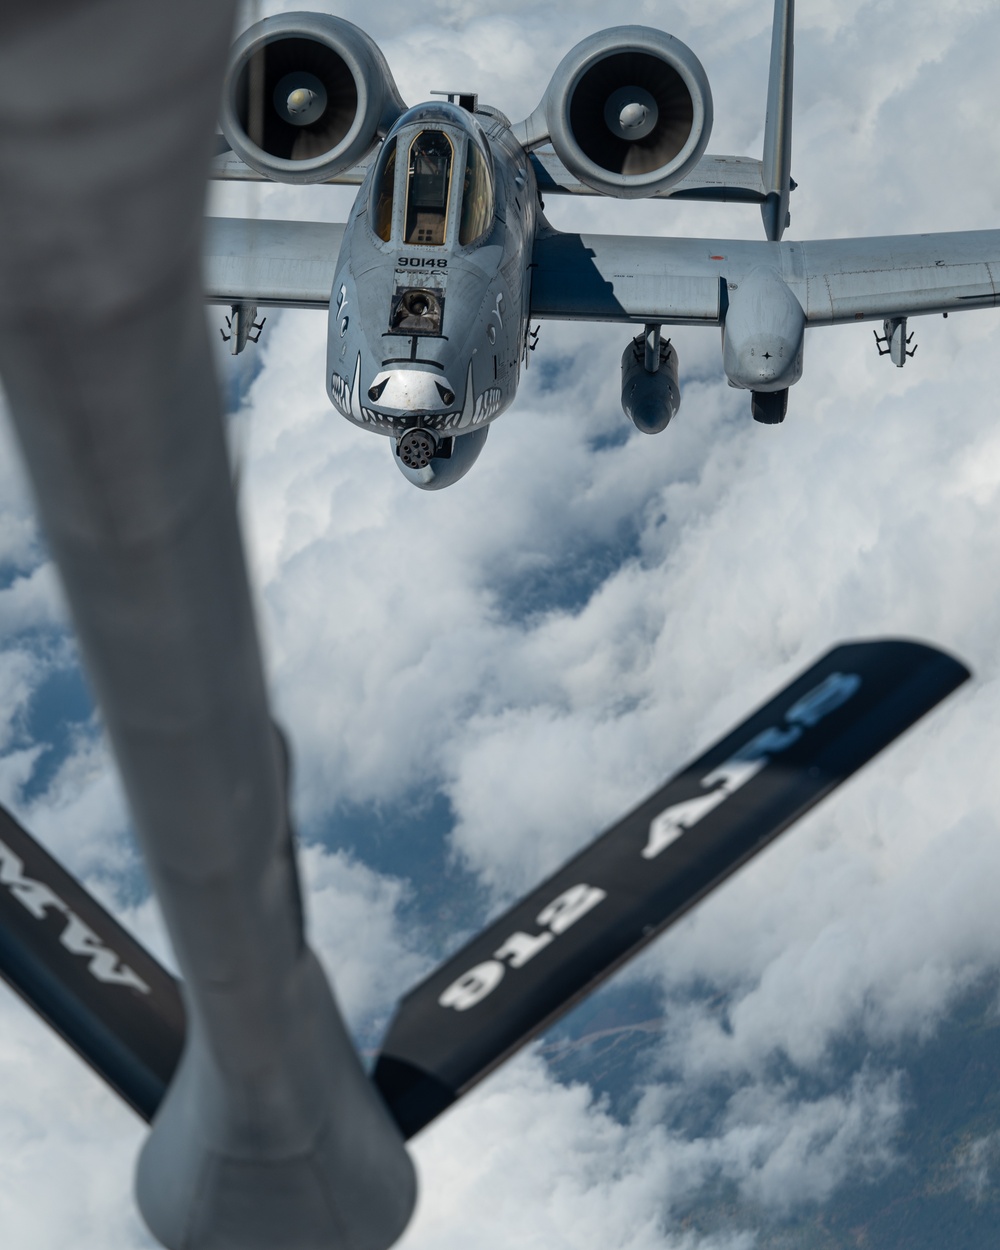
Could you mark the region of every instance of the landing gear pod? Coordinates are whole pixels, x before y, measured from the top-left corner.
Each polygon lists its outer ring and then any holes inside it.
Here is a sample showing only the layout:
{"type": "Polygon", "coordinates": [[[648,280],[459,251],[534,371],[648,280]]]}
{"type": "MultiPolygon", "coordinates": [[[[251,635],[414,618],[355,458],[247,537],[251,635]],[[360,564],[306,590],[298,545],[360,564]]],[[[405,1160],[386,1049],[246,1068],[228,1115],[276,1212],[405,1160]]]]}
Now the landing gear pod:
{"type": "Polygon", "coordinates": [[[396,465],[409,482],[423,490],[438,490],[451,485],[463,477],[472,467],[482,450],[489,431],[489,425],[465,434],[441,438],[429,430],[417,429],[409,431],[393,446],[393,454],[396,465]]]}
{"type": "Polygon", "coordinates": [[[670,342],[661,340],[659,326],[651,327],[628,344],[622,356],[622,407],[625,414],[637,429],[648,434],[658,433],[665,429],[680,407],[680,395],[677,354],[670,342]]]}
{"type": "Polygon", "coordinates": [[[788,399],[788,388],[774,392],[752,392],[751,407],[753,419],[759,423],[768,424],[779,424],[783,422],[787,413],[788,399]]]}
{"type": "Polygon", "coordinates": [[[346,20],[325,14],[294,12],[267,18],[249,28],[233,45],[224,85],[220,125],[235,154],[252,168],[273,180],[299,184],[324,181],[358,164],[371,150],[405,108],[382,52],[366,33],[346,20]]]}
{"type": "MultiPolygon", "coordinates": [[[[759,266],[746,275],[738,285],[730,286],[723,328],[723,366],[731,385],[760,394],[783,392],[802,377],[805,315],[801,304],[775,268],[759,266]]],[[[755,418],[770,424],[783,420],[783,407],[780,415],[758,416],[755,408],[755,418]]],[[[768,411],[776,415],[778,401],[773,401],[768,411]]]]}
{"type": "Polygon", "coordinates": [[[538,108],[523,124],[526,146],[533,147],[549,138],[567,171],[598,193],[623,198],[641,198],[667,188],[686,176],[698,164],[709,140],[713,119],[712,96],[706,73],[694,53],[679,39],[646,26],[622,26],[599,32],[574,47],[560,63],[538,108]]]}

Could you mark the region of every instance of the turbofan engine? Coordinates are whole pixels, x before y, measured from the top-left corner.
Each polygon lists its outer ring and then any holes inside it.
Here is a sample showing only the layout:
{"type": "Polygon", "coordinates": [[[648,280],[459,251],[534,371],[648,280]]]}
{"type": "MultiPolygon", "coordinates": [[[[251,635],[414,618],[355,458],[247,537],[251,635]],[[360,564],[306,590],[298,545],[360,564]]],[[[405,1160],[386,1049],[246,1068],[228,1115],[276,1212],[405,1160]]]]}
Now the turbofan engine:
{"type": "Polygon", "coordinates": [[[671,186],[692,170],[704,153],[712,128],[713,110],[709,81],[699,60],[683,42],[655,29],[639,26],[622,26],[599,32],[574,47],[560,63],[538,108],[521,126],[525,146],[533,147],[550,140],[563,165],[582,183],[603,194],[624,198],[641,198],[671,186]]]}
{"type": "Polygon", "coordinates": [[[232,47],[224,85],[220,123],[225,136],[236,155],[256,171],[274,180],[293,183],[321,182],[359,163],[405,109],[383,54],[367,34],[344,19],[317,13],[293,12],[264,19],[247,29],[232,47]]]}

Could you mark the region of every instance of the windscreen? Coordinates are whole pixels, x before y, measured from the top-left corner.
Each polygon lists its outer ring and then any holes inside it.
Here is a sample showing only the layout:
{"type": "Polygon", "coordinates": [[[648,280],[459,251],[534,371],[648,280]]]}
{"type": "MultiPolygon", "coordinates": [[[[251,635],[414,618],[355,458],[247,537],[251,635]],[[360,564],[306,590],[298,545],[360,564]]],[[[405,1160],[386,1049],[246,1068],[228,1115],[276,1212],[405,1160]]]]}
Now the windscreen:
{"type": "Polygon", "coordinates": [[[393,214],[397,140],[393,137],[389,139],[380,157],[379,166],[374,179],[371,218],[373,228],[377,236],[384,242],[390,242],[393,214]]]}
{"type": "Polygon", "coordinates": [[[489,230],[494,216],[494,193],[491,172],[486,160],[471,138],[467,146],[467,152],[459,240],[463,247],[475,242],[489,230]]]}
{"type": "Polygon", "coordinates": [[[453,158],[453,147],[446,134],[439,130],[425,130],[418,134],[410,145],[408,162],[405,243],[414,245],[439,246],[445,243],[453,158]]]}

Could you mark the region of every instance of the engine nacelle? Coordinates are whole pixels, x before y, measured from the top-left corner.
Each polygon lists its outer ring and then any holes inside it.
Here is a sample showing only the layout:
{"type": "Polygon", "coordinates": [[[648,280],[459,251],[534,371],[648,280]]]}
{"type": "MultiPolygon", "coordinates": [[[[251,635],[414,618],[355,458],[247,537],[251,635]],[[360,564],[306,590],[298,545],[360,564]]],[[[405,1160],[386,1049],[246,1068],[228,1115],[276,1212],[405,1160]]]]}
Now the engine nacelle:
{"type": "Polygon", "coordinates": [[[645,333],[637,337],[627,345],[622,357],[622,407],[625,414],[637,429],[646,434],[658,433],[665,429],[680,407],[680,391],[677,353],[669,341],[656,340],[650,350],[645,333]],[[653,363],[657,366],[653,371],[648,366],[653,363]]]}
{"type": "Polygon", "coordinates": [[[640,198],[667,188],[686,176],[698,164],[709,140],[713,119],[712,96],[706,73],[694,53],[681,40],[646,26],[623,26],[602,31],[582,41],[562,59],[538,108],[522,125],[528,147],[550,140],[563,165],[581,182],[600,193],[622,198],[640,198]]]}
{"type": "Polygon", "coordinates": [[[365,32],[342,18],[317,13],[293,12],[264,19],[247,29],[232,47],[224,85],[220,123],[232,150],[251,168],[273,180],[299,184],[323,181],[358,164],[371,150],[405,108],[382,52],[365,32]]]}
{"type": "Polygon", "coordinates": [[[440,438],[428,430],[413,430],[393,445],[393,457],[397,467],[412,484],[424,490],[439,490],[451,485],[465,476],[479,457],[489,432],[489,425],[460,435],[440,438]]]}

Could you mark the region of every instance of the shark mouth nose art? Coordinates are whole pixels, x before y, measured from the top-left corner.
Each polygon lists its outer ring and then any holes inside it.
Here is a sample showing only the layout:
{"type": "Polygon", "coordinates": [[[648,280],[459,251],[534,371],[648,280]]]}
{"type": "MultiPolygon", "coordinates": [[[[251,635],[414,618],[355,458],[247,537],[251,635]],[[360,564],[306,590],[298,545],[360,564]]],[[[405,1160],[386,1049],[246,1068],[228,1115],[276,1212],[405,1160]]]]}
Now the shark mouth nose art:
{"type": "Polygon", "coordinates": [[[446,411],[455,404],[456,396],[454,387],[443,374],[435,374],[424,370],[402,369],[378,373],[367,392],[368,400],[384,408],[415,413],[434,413],[446,411]]]}

